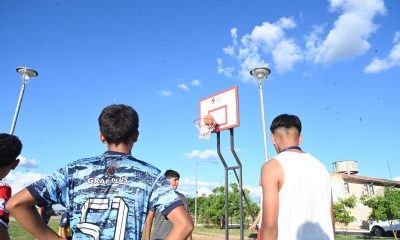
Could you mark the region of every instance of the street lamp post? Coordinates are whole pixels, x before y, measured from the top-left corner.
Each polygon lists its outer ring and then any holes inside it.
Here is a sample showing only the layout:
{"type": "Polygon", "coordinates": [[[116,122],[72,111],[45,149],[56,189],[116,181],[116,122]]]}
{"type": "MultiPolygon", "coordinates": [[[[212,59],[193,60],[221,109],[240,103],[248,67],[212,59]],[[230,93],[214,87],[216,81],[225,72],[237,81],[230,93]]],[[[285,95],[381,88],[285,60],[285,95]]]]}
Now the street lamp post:
{"type": "MultiPolygon", "coordinates": [[[[197,182],[198,170],[198,166],[200,162],[198,161],[196,161],[196,165],[195,180],[195,214],[194,219],[195,217],[194,223],[195,227],[197,224],[197,192],[198,194],[197,187],[197,182]]],[[[217,164],[217,162],[211,161],[201,161],[201,162],[217,164]]]]}
{"type": "Polygon", "coordinates": [[[25,86],[28,80],[34,77],[38,76],[38,72],[32,69],[25,67],[19,67],[15,70],[22,76],[22,81],[23,81],[19,97],[12,124],[10,132],[11,136],[14,133],[15,127],[17,121],[20,108],[25,89],[25,86]]]}
{"type": "Polygon", "coordinates": [[[251,70],[250,73],[253,77],[255,77],[259,86],[261,112],[262,118],[263,133],[264,149],[265,161],[268,161],[267,139],[266,132],[265,120],[264,107],[263,95],[262,86],[263,80],[266,79],[271,72],[272,71],[268,68],[264,67],[259,67],[251,70]]]}
{"type": "Polygon", "coordinates": [[[197,181],[198,165],[199,164],[196,160],[196,166],[195,181],[195,223],[194,223],[196,227],[197,223],[197,181]]]}

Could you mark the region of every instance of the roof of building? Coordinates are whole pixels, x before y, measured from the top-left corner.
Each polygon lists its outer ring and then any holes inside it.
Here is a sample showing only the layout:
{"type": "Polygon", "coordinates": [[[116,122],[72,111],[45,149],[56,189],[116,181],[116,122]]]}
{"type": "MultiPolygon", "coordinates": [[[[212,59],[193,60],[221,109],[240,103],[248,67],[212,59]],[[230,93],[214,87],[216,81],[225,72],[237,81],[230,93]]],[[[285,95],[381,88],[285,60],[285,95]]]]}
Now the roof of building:
{"type": "Polygon", "coordinates": [[[396,181],[385,179],[379,178],[375,178],[364,176],[356,175],[352,174],[338,173],[330,173],[333,175],[339,176],[344,180],[359,182],[363,183],[367,183],[376,185],[387,186],[393,186],[399,188],[400,188],[400,181],[396,181]]]}

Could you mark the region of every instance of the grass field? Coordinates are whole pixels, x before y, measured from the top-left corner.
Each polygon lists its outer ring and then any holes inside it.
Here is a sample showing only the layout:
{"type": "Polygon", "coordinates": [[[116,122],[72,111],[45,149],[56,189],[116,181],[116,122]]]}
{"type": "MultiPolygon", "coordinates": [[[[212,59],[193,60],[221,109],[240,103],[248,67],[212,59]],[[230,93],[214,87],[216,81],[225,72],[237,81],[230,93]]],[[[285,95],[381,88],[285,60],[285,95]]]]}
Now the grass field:
{"type": "MultiPolygon", "coordinates": [[[[193,240],[206,240],[210,239],[215,240],[224,239],[225,233],[224,229],[204,228],[205,227],[196,226],[193,232],[193,240]]],[[[33,240],[34,238],[30,236],[30,234],[25,231],[12,217],[9,224],[9,232],[11,240],[33,240]]],[[[372,239],[378,239],[378,238],[366,237],[345,236],[338,234],[336,236],[336,240],[351,240],[372,239]]],[[[53,217],[50,219],[49,226],[57,232],[58,230],[58,226],[60,219],[59,215],[58,217],[53,217]]],[[[239,239],[240,233],[239,229],[230,229],[229,232],[230,239],[239,239]]],[[[244,235],[244,239],[256,238],[256,233],[245,230],[244,235]]],[[[393,238],[379,238],[380,239],[395,239],[393,238]]]]}
{"type": "MultiPolygon", "coordinates": [[[[9,227],[9,233],[11,240],[33,240],[34,238],[21,227],[18,222],[14,221],[16,220],[12,218],[10,218],[9,227]]],[[[49,225],[54,231],[58,232],[58,227],[60,219],[60,216],[55,216],[57,217],[52,217],[52,219],[50,219],[49,225]]]]}

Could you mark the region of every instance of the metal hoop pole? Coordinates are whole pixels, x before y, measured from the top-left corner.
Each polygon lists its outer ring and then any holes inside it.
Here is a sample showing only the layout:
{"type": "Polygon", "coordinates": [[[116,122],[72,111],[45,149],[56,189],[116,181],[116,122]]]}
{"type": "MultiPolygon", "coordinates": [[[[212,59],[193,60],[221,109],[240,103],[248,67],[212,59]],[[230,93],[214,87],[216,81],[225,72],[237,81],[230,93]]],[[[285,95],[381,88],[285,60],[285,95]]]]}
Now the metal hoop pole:
{"type": "Polygon", "coordinates": [[[229,188],[228,169],[226,169],[225,172],[225,192],[224,190],[225,196],[225,240],[229,240],[229,206],[229,200],[228,202],[229,194],[229,188]]]}
{"type": "Polygon", "coordinates": [[[225,233],[225,240],[229,240],[229,220],[228,203],[229,205],[228,199],[229,193],[228,189],[229,187],[229,183],[228,176],[229,168],[224,159],[221,152],[220,143],[220,132],[217,132],[217,152],[223,165],[224,165],[225,175],[225,192],[224,190],[225,196],[225,213],[224,217],[225,233]]]}
{"type": "MultiPolygon", "coordinates": [[[[242,165],[236,153],[234,146],[234,130],[232,127],[230,130],[230,141],[231,151],[238,165],[239,170],[240,172],[239,177],[237,176],[236,169],[234,169],[234,172],[238,180],[239,189],[240,193],[244,193],[243,190],[242,171],[242,165]]],[[[243,240],[244,238],[244,226],[243,197],[244,194],[240,194],[239,204],[240,218],[240,240],[243,240]]]]}

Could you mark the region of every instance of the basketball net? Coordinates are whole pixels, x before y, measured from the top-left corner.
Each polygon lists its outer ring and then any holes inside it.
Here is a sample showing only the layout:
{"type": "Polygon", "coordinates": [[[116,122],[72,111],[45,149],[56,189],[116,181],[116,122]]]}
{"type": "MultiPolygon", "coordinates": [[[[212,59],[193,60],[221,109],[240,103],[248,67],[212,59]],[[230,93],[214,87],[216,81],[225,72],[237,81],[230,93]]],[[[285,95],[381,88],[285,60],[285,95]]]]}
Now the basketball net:
{"type": "Polygon", "coordinates": [[[195,125],[198,130],[199,134],[199,139],[202,139],[209,140],[210,138],[211,133],[213,132],[216,126],[216,122],[214,119],[206,118],[198,118],[200,119],[196,119],[194,122],[195,125]]]}

